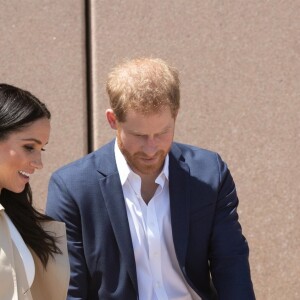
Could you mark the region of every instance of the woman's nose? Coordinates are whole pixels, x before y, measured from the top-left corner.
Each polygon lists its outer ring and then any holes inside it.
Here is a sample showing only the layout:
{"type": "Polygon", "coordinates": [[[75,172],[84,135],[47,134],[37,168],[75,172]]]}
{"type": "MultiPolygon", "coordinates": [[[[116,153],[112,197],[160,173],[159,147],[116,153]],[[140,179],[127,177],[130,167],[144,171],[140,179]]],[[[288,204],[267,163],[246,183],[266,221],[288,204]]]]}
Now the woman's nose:
{"type": "Polygon", "coordinates": [[[43,168],[43,164],[41,158],[37,158],[37,159],[31,161],[31,166],[37,169],[41,169],[43,168]]]}

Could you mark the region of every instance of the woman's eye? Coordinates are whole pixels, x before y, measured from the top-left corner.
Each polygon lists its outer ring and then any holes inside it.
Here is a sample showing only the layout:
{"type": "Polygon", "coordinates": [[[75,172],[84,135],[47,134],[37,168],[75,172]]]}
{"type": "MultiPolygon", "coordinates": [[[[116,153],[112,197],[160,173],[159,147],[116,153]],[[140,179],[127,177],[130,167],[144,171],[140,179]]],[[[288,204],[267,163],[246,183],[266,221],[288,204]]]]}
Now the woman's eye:
{"type": "Polygon", "coordinates": [[[34,148],[33,146],[26,145],[24,146],[25,150],[26,150],[30,152],[31,152],[35,149],[34,148]]]}
{"type": "MultiPolygon", "coordinates": [[[[26,145],[22,146],[26,149],[25,150],[29,152],[33,152],[35,150],[39,150],[34,147],[36,146],[26,145]]],[[[46,149],[45,148],[41,148],[40,151],[46,151],[46,149]]]]}

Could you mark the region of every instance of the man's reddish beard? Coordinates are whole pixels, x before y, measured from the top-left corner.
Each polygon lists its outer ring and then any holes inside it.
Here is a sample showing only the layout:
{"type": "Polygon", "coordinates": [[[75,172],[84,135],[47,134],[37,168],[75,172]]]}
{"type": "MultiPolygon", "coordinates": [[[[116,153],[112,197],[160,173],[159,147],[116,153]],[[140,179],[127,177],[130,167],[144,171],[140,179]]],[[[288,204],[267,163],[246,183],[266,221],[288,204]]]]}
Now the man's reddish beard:
{"type": "Polygon", "coordinates": [[[120,150],[124,156],[128,164],[133,171],[139,173],[146,175],[149,175],[154,174],[158,175],[162,169],[164,162],[165,158],[168,153],[162,150],[157,151],[153,157],[150,157],[158,160],[155,163],[151,164],[144,164],[141,159],[145,159],[149,158],[145,153],[141,152],[137,152],[133,154],[130,154],[126,149],[119,137],[117,140],[118,141],[118,145],[120,150]]]}

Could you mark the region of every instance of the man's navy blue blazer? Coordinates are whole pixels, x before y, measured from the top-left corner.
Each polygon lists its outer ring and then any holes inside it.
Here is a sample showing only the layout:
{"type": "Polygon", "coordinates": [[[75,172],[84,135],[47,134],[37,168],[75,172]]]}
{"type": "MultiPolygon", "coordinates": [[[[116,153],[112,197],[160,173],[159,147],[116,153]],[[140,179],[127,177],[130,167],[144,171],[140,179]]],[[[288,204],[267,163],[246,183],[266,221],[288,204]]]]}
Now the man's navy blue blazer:
{"type": "MultiPolygon", "coordinates": [[[[185,278],[190,285],[203,299],[242,300],[255,300],[251,279],[248,259],[249,251],[247,242],[243,235],[238,219],[237,209],[238,201],[234,182],[227,167],[218,154],[195,147],[177,143],[173,143],[169,156],[169,178],[171,222],[174,245],[179,265],[185,278]]],[[[46,213],[55,219],[66,222],[71,273],[68,299],[110,300],[114,299],[125,300],[138,299],[138,290],[135,260],[123,194],[114,154],[114,140],[94,152],[55,171],[50,180],[46,213]]]]}

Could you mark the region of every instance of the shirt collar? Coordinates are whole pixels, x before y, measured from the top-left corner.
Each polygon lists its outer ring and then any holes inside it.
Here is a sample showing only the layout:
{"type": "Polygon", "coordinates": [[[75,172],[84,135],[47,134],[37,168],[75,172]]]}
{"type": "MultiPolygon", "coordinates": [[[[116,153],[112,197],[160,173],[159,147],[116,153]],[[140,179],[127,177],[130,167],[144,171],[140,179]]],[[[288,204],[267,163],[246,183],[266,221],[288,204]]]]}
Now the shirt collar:
{"type": "Polygon", "coordinates": [[[131,170],[127,163],[125,158],[121,152],[120,150],[116,138],[114,148],[115,156],[117,167],[119,174],[120,179],[122,186],[123,186],[127,179],[131,171],[131,170]]]}
{"type": "MultiPolygon", "coordinates": [[[[117,167],[119,174],[122,187],[128,178],[130,173],[134,173],[128,165],[126,160],[124,156],[120,150],[116,139],[115,142],[115,147],[114,145],[115,156],[117,167]]],[[[167,155],[165,159],[163,168],[161,172],[157,178],[156,178],[155,182],[163,186],[165,179],[169,180],[169,155],[167,155]]]]}

